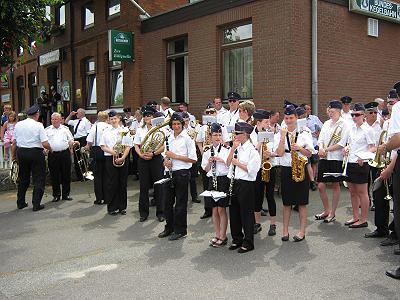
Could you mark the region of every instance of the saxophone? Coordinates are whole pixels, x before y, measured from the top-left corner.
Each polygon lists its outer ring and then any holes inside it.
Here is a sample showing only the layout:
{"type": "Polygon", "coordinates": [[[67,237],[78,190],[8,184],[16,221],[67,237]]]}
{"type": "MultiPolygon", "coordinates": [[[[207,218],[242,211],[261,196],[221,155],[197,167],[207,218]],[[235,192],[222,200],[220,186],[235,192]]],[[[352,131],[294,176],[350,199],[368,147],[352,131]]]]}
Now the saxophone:
{"type": "MultiPolygon", "coordinates": [[[[291,155],[292,163],[291,161],[292,173],[292,180],[296,182],[300,182],[304,181],[305,177],[305,166],[308,162],[307,158],[301,157],[300,157],[297,151],[293,150],[291,150],[291,155]]],[[[290,144],[292,145],[296,142],[295,139],[295,135],[291,134],[290,144]]]]}
{"type": "Polygon", "coordinates": [[[262,169],[262,174],[261,172],[262,181],[267,182],[267,184],[270,180],[270,171],[272,167],[272,165],[270,161],[268,156],[267,158],[265,153],[268,151],[268,145],[267,147],[268,140],[265,140],[262,144],[262,165],[261,163],[262,169]]]}

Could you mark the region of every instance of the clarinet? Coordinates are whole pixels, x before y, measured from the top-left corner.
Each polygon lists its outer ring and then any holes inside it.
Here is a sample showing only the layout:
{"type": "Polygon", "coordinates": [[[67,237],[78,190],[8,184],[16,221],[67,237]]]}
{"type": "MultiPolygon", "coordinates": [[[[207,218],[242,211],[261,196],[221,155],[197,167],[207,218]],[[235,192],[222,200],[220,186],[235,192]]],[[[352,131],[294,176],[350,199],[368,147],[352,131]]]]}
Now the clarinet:
{"type": "MultiPolygon", "coordinates": [[[[212,163],[212,180],[213,188],[216,192],[217,190],[217,181],[216,166],[216,162],[215,159],[212,163]]],[[[215,157],[215,153],[214,148],[212,145],[210,150],[211,152],[211,157],[213,158],[215,157]]]]}
{"type": "MultiPolygon", "coordinates": [[[[230,179],[230,183],[229,188],[228,195],[230,198],[231,200],[233,193],[233,188],[235,173],[236,165],[233,165],[232,174],[230,179]]],[[[238,154],[238,150],[236,149],[235,149],[233,157],[235,159],[237,159],[238,154]]]]}
{"type": "MultiPolygon", "coordinates": [[[[173,179],[172,170],[170,169],[168,169],[168,172],[170,180],[170,188],[172,189],[174,188],[174,184],[173,179]]],[[[165,140],[166,146],[166,150],[169,151],[169,144],[168,140],[169,136],[168,137],[167,136],[165,140]]],[[[170,158],[167,159],[170,160],[170,158]]]]}

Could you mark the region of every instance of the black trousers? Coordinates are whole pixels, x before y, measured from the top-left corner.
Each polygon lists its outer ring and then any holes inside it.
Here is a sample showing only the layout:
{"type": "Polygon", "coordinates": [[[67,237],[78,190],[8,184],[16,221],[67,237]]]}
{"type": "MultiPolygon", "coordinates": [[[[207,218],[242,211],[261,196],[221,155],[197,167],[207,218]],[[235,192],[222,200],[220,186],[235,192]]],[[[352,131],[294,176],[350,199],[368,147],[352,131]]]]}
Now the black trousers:
{"type": "Polygon", "coordinates": [[[399,156],[400,154],[398,150],[398,155],[393,174],[393,203],[394,219],[395,231],[398,235],[400,232],[400,158],[399,156]]]}
{"type": "MultiPolygon", "coordinates": [[[[138,167],[140,182],[139,210],[140,216],[143,217],[147,217],[149,214],[149,189],[153,187],[154,182],[159,180],[163,178],[163,164],[161,155],[157,155],[150,160],[145,160],[141,158],[138,159],[138,167]]],[[[161,200],[159,193],[159,189],[154,189],[154,196],[156,204],[156,216],[162,216],[163,212],[161,200]]]]}
{"type": "Polygon", "coordinates": [[[71,157],[69,149],[59,152],[55,152],[49,153],[48,158],[48,165],[50,173],[53,193],[53,197],[60,197],[64,198],[68,197],[70,193],[71,171],[71,157]],[[61,193],[60,184],[62,187],[62,191],[61,193]]]}
{"type": "Polygon", "coordinates": [[[171,188],[168,182],[166,185],[166,189],[169,193],[169,195],[166,195],[164,199],[164,215],[166,219],[166,224],[165,229],[176,233],[180,233],[187,234],[187,214],[188,192],[188,188],[190,177],[190,170],[188,169],[173,171],[173,183],[175,187],[171,188]]]}
{"type": "Polygon", "coordinates": [[[32,204],[35,208],[40,205],[44,193],[46,172],[45,161],[45,157],[43,153],[43,149],[39,148],[17,148],[17,156],[19,163],[19,177],[17,197],[17,207],[22,207],[26,201],[25,199],[26,192],[30,184],[30,177],[32,174],[33,186],[32,204]]]}
{"type": "MultiPolygon", "coordinates": [[[[77,178],[78,181],[82,181],[83,180],[83,176],[79,166],[78,162],[81,158],[81,153],[80,151],[76,151],[74,155],[74,163],[75,171],[77,178]]],[[[76,138],[73,140],[78,141],[79,141],[80,145],[80,148],[85,147],[87,143],[86,141],[86,137],[79,137],[81,138],[76,138]]]]}
{"type": "Polygon", "coordinates": [[[105,156],[106,184],[105,203],[107,203],[107,208],[108,212],[111,212],[119,210],[125,210],[127,207],[127,188],[128,168],[128,164],[126,163],[121,167],[117,167],[113,166],[113,156],[105,156]]]}
{"type": "Polygon", "coordinates": [[[106,166],[105,168],[106,162],[104,157],[103,159],[97,160],[98,159],[93,159],[93,167],[94,185],[94,189],[96,200],[100,201],[105,200],[106,190],[107,185],[106,184],[107,180],[106,175],[106,166]]]}
{"type": "Polygon", "coordinates": [[[262,207],[264,198],[264,193],[266,196],[268,205],[269,215],[272,216],[276,216],[276,204],[274,196],[274,190],[276,178],[276,167],[273,167],[270,171],[270,181],[267,183],[261,180],[262,170],[258,171],[257,178],[255,184],[255,212],[261,212],[262,207]]]}
{"type": "Polygon", "coordinates": [[[134,148],[132,148],[128,157],[129,157],[129,174],[132,175],[138,175],[138,163],[139,157],[134,148]],[[130,158],[130,157],[132,157],[132,161],[130,158]]]}
{"type": "Polygon", "coordinates": [[[197,199],[198,194],[197,191],[197,187],[196,180],[198,173],[198,168],[197,163],[194,163],[190,169],[190,189],[191,199],[197,199]]]}
{"type": "MultiPolygon", "coordinates": [[[[388,233],[389,229],[389,219],[390,205],[390,201],[384,199],[386,195],[386,188],[384,184],[382,184],[382,185],[379,189],[374,192],[373,193],[373,197],[375,206],[375,210],[374,221],[378,231],[382,233],[388,233]]],[[[390,194],[393,194],[392,190],[392,186],[390,184],[389,189],[390,194]]]]}
{"type": "Polygon", "coordinates": [[[231,203],[229,211],[230,219],[230,226],[232,238],[232,243],[237,244],[242,244],[245,248],[254,247],[254,207],[255,185],[255,181],[235,180],[233,187],[233,194],[231,199],[231,203]]]}

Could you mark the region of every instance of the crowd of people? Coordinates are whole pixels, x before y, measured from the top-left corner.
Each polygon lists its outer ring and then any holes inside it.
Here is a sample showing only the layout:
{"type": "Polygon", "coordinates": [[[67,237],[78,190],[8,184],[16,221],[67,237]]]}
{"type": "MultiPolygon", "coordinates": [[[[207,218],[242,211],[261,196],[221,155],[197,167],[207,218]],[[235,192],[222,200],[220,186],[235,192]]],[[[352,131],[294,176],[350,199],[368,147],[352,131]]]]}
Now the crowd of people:
{"type": "MultiPolygon", "coordinates": [[[[289,226],[293,208],[299,212],[300,227],[291,238],[295,243],[306,239],[309,195],[310,189],[319,191],[322,204],[321,212],[314,216],[315,220],[330,223],[336,221],[336,211],[340,200],[342,184],[349,188],[353,216],[344,224],[352,229],[368,227],[367,219],[370,210],[374,210],[375,230],[365,234],[365,238],[386,237],[381,245],[394,245],[399,243],[397,234],[400,229],[400,162],[397,158],[400,146],[400,122],[399,85],[390,90],[386,100],[380,98],[368,103],[353,103],[349,95],[329,102],[326,112],[327,121],[323,122],[316,116],[311,114],[311,107],[307,104],[298,105],[285,100],[282,121],[279,112],[256,107],[251,100],[242,100],[237,92],[229,92],[227,96],[229,108],[224,108],[222,99],[216,98],[206,105],[203,116],[199,121],[189,112],[187,103],[180,103],[176,112],[170,107],[170,99],[164,96],[159,102],[151,101],[132,113],[130,108],[125,108],[122,115],[113,110],[98,112],[97,121],[93,124],[86,118],[84,108],[73,111],[65,118],[55,111],[51,116],[51,125],[45,128],[39,121],[42,107],[36,104],[27,110],[27,119],[16,123],[15,113],[5,106],[2,121],[1,139],[12,146],[12,159],[19,162],[18,198],[17,205],[20,210],[28,206],[25,196],[32,174],[33,188],[32,204],[34,212],[43,209],[41,202],[44,190],[46,169],[46,156],[51,178],[54,201],[70,200],[71,162],[72,156],[78,180],[94,177],[95,205],[106,204],[109,215],[126,214],[128,174],[133,172],[139,179],[140,192],[138,209],[141,223],[149,219],[149,205],[156,205],[156,217],[159,222],[165,222],[165,228],[157,237],[177,240],[187,235],[187,209],[190,189],[191,202],[200,202],[195,179],[200,174],[204,195],[204,213],[202,219],[212,217],[215,233],[208,243],[217,249],[228,244],[227,227],[230,226],[231,240],[229,248],[243,254],[254,249],[254,235],[262,230],[261,215],[269,214],[268,236],[277,235],[275,191],[280,191],[283,204],[281,239],[284,243],[290,240],[289,226]],[[390,199],[393,199],[394,219],[389,225],[390,199]],[[149,191],[154,188],[154,203],[150,202],[149,191]]],[[[388,276],[400,279],[400,267],[386,272],[388,276]]],[[[395,251],[400,255],[400,248],[395,251]]]]}

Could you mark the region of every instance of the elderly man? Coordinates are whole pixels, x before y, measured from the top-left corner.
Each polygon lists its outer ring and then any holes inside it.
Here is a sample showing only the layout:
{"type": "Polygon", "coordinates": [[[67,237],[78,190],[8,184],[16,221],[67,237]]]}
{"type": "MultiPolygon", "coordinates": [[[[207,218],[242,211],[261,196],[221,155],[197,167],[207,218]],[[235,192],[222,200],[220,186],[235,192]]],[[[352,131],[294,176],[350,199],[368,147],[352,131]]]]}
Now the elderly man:
{"type": "Polygon", "coordinates": [[[71,168],[71,150],[75,142],[72,135],[68,128],[62,125],[62,118],[60,114],[55,112],[51,117],[51,125],[45,129],[51,149],[52,149],[48,154],[48,165],[51,177],[53,196],[53,202],[59,202],[61,195],[63,200],[73,200],[70,196],[71,168]],[[60,184],[63,188],[61,193],[60,184]]]}
{"type": "Polygon", "coordinates": [[[171,101],[170,100],[168,97],[162,97],[160,101],[160,112],[164,114],[165,118],[166,117],[169,115],[173,116],[172,115],[174,112],[175,111],[171,109],[170,106],[171,101]]]}

